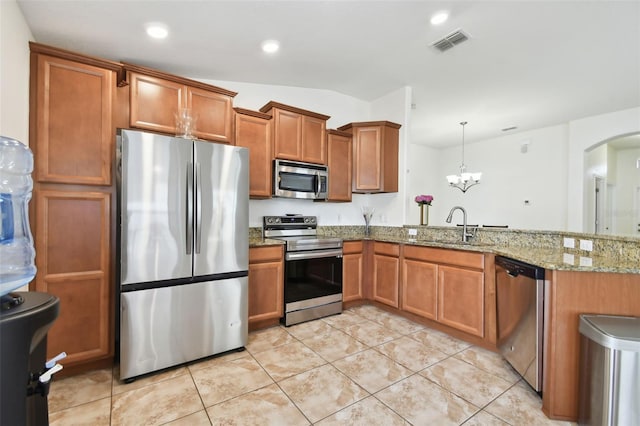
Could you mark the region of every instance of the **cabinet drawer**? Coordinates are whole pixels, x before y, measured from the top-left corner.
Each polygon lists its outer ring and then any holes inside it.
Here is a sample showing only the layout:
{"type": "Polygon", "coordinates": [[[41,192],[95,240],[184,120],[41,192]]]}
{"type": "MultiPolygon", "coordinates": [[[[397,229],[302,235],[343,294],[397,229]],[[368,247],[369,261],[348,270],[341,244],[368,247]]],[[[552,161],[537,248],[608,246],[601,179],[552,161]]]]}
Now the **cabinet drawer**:
{"type": "Polygon", "coordinates": [[[363,251],[363,242],[361,241],[348,241],[343,243],[343,254],[362,253],[363,251]]]}
{"type": "Polygon", "coordinates": [[[399,257],[399,244],[379,242],[374,242],[374,252],[377,254],[381,254],[383,255],[399,257]]]}
{"type": "Polygon", "coordinates": [[[405,258],[421,260],[441,264],[446,264],[477,269],[484,269],[484,254],[480,253],[471,252],[452,249],[444,249],[428,247],[423,247],[406,245],[403,250],[403,254],[405,258]]]}
{"type": "Polygon", "coordinates": [[[271,261],[278,261],[283,260],[283,246],[279,245],[274,246],[252,247],[249,251],[249,263],[257,263],[271,261]]]}

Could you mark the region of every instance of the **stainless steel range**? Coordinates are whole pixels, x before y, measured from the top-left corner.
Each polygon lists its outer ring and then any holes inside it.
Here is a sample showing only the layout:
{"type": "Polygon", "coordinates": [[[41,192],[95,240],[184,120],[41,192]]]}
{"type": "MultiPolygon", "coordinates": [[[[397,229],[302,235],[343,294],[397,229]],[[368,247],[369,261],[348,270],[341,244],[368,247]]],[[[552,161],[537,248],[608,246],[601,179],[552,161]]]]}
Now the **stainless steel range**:
{"type": "Polygon", "coordinates": [[[285,311],[282,322],[287,326],[335,314],[342,313],[342,240],[337,238],[317,236],[317,220],[316,216],[288,215],[286,216],[264,216],[263,221],[263,234],[265,238],[286,240],[285,261],[285,274],[284,291],[285,311]]]}

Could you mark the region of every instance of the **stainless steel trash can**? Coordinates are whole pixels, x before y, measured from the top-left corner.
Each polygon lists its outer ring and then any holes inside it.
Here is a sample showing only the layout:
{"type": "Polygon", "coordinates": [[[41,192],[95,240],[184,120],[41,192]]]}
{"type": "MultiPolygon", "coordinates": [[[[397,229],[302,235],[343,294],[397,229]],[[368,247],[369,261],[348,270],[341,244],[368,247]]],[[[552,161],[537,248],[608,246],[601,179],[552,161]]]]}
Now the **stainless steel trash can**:
{"type": "Polygon", "coordinates": [[[609,425],[640,426],[640,317],[629,317],[602,315],[580,315],[579,329],[581,334],[580,357],[579,406],[579,425],[609,425]]]}

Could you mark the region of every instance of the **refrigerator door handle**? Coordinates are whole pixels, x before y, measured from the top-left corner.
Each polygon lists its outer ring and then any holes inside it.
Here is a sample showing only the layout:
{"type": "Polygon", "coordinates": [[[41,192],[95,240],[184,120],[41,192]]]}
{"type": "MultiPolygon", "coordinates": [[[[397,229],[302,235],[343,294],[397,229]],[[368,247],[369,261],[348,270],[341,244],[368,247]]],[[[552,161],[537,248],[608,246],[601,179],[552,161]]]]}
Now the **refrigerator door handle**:
{"type": "Polygon", "coordinates": [[[195,195],[196,199],[196,213],[195,239],[195,253],[198,254],[201,252],[202,221],[202,184],[201,167],[200,163],[196,163],[195,183],[196,193],[195,195]]]}
{"type": "Polygon", "coordinates": [[[187,186],[186,195],[186,255],[192,255],[193,239],[193,197],[194,193],[193,191],[194,187],[193,176],[193,163],[187,163],[187,169],[186,182],[187,186]]]}

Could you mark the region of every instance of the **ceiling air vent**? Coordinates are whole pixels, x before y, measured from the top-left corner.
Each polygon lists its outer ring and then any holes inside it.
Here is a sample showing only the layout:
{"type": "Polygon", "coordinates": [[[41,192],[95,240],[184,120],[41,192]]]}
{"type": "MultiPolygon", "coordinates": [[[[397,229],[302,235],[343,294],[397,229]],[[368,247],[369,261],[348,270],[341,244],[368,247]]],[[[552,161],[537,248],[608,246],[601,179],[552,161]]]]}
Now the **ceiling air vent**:
{"type": "Polygon", "coordinates": [[[462,30],[457,30],[440,39],[432,43],[432,46],[443,52],[465,41],[469,38],[462,30]]]}

